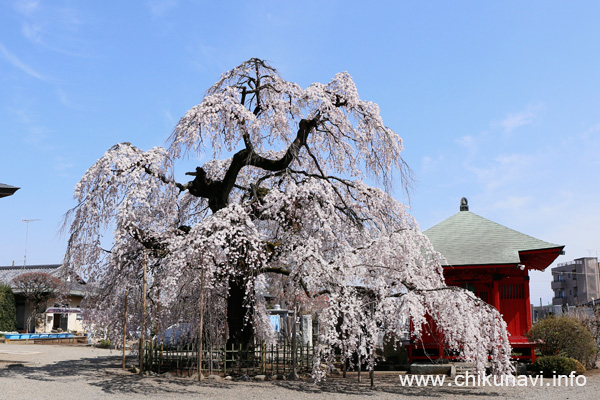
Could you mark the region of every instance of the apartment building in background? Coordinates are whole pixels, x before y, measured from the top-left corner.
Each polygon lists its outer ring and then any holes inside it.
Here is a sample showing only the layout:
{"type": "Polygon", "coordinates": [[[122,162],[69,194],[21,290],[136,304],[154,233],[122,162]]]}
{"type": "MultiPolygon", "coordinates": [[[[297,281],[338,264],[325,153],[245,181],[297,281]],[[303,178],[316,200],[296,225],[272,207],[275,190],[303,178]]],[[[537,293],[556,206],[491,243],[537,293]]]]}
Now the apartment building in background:
{"type": "Polygon", "coordinates": [[[553,280],[550,286],[554,292],[553,305],[566,306],[576,306],[596,300],[600,298],[600,267],[597,257],[586,257],[558,264],[557,267],[551,269],[553,280]]]}

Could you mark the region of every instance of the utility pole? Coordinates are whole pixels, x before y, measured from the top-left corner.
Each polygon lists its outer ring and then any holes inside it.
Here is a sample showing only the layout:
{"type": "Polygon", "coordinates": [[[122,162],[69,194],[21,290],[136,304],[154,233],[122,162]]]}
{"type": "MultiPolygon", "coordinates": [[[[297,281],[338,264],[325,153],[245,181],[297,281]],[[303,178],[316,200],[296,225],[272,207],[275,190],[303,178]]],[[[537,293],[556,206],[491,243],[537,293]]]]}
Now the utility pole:
{"type": "Polygon", "coordinates": [[[26,227],[26,236],[25,243],[24,262],[23,267],[26,267],[26,255],[27,251],[28,235],[28,230],[29,222],[41,221],[40,220],[42,219],[22,219],[22,222],[27,224],[26,227]]]}

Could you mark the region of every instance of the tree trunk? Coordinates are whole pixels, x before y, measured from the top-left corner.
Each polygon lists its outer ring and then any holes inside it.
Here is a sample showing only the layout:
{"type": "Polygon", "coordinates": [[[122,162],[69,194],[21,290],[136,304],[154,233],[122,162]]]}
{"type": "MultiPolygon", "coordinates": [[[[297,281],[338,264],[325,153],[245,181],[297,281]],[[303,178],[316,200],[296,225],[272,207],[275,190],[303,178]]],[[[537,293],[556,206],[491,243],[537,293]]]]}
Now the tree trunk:
{"type": "Polygon", "coordinates": [[[227,319],[229,336],[227,342],[228,347],[233,344],[237,346],[242,345],[243,348],[250,346],[252,343],[254,332],[251,321],[245,324],[245,318],[246,314],[251,316],[253,310],[248,308],[244,305],[245,295],[245,287],[243,277],[229,277],[229,295],[227,299],[227,319]]]}

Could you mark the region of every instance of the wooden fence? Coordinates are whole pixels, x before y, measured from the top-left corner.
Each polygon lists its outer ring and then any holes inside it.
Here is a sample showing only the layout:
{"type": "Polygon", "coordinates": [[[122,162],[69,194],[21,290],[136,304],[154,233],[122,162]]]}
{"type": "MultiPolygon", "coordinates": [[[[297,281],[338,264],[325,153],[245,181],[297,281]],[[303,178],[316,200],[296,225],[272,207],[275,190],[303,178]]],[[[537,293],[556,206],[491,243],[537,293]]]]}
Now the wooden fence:
{"type": "MultiPolygon", "coordinates": [[[[235,375],[280,375],[287,375],[293,371],[293,356],[291,343],[285,342],[281,344],[268,345],[264,343],[260,343],[251,348],[243,348],[239,346],[221,346],[203,345],[202,370],[204,374],[235,375]]],[[[189,376],[197,371],[198,354],[196,342],[187,343],[168,347],[163,344],[154,342],[147,342],[144,353],[144,369],[159,373],[170,372],[179,375],[189,376]]],[[[308,373],[312,372],[313,348],[299,343],[296,347],[296,373],[308,373]]]]}

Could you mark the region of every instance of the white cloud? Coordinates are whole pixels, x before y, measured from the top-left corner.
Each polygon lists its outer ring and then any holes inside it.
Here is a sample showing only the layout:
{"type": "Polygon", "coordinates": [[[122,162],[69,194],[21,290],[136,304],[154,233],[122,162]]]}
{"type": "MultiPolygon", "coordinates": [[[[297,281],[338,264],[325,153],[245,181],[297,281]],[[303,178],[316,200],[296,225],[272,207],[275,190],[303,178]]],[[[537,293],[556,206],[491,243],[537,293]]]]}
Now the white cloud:
{"type": "Polygon", "coordinates": [[[596,124],[591,126],[582,134],[582,139],[589,139],[594,138],[600,136],[600,124],[596,124]]]}
{"type": "Polygon", "coordinates": [[[0,43],[0,52],[8,62],[14,66],[24,72],[30,76],[43,81],[46,81],[46,78],[41,74],[23,62],[16,56],[10,52],[4,47],[2,43],[0,43]]]}
{"type": "Polygon", "coordinates": [[[479,167],[470,166],[466,165],[465,168],[474,173],[481,186],[485,187],[489,191],[497,190],[501,187],[509,185],[515,182],[522,182],[527,177],[531,170],[531,167],[535,160],[535,156],[527,154],[514,153],[512,154],[503,154],[492,158],[490,163],[486,163],[487,165],[479,167]]]}
{"type": "Polygon", "coordinates": [[[528,111],[523,112],[514,114],[510,114],[500,123],[506,132],[510,133],[517,128],[531,123],[535,116],[532,112],[528,111]]]}
{"type": "Polygon", "coordinates": [[[520,112],[508,114],[500,123],[501,128],[507,133],[512,133],[516,129],[523,126],[531,124],[536,118],[539,111],[543,108],[541,105],[528,107],[526,110],[520,112]]]}
{"type": "Polygon", "coordinates": [[[510,196],[505,198],[497,200],[491,207],[506,210],[512,212],[523,209],[534,202],[534,198],[531,196],[510,196]]]}
{"type": "Polygon", "coordinates": [[[53,168],[60,176],[67,176],[66,172],[70,169],[74,167],[74,163],[70,162],[63,157],[59,156],[55,156],[57,157],[54,157],[53,168]]]}
{"type": "Polygon", "coordinates": [[[22,32],[25,37],[29,40],[35,43],[42,44],[42,37],[43,29],[41,25],[32,23],[26,23],[28,22],[22,24],[22,32]]]}
{"type": "Polygon", "coordinates": [[[154,17],[163,17],[165,14],[178,5],[178,0],[151,0],[146,3],[154,17]]]}
{"type": "Polygon", "coordinates": [[[28,16],[38,11],[39,9],[40,0],[19,0],[14,3],[14,7],[17,11],[26,16],[28,16]]]}
{"type": "Polygon", "coordinates": [[[81,32],[81,28],[86,26],[86,22],[78,8],[72,7],[58,6],[55,2],[46,3],[44,8],[37,2],[32,1],[26,2],[19,2],[15,5],[15,9],[21,14],[20,19],[22,35],[31,43],[35,45],[51,51],[70,56],[86,57],[87,45],[81,32]]]}
{"type": "Polygon", "coordinates": [[[24,128],[12,133],[19,135],[25,144],[33,146],[31,148],[40,149],[46,151],[53,149],[53,145],[49,144],[48,137],[52,131],[39,123],[39,117],[33,110],[35,106],[30,99],[19,99],[19,103],[18,108],[16,107],[9,108],[10,112],[16,115],[23,127],[24,128]]]}
{"type": "Polygon", "coordinates": [[[460,145],[468,148],[472,148],[474,145],[474,140],[473,136],[469,135],[466,135],[458,139],[456,139],[456,143],[460,144],[460,145]]]}
{"type": "Polygon", "coordinates": [[[64,106],[69,108],[75,110],[81,111],[85,109],[85,107],[71,100],[67,93],[61,87],[57,87],[55,92],[59,100],[64,106]]]}
{"type": "Polygon", "coordinates": [[[176,123],[176,122],[175,118],[174,118],[169,110],[165,110],[163,115],[165,124],[165,127],[170,130],[171,128],[172,130],[176,123]]]}
{"type": "Polygon", "coordinates": [[[431,170],[433,162],[432,158],[428,156],[424,156],[422,159],[421,164],[422,164],[422,168],[424,171],[428,171],[431,170]]]}

